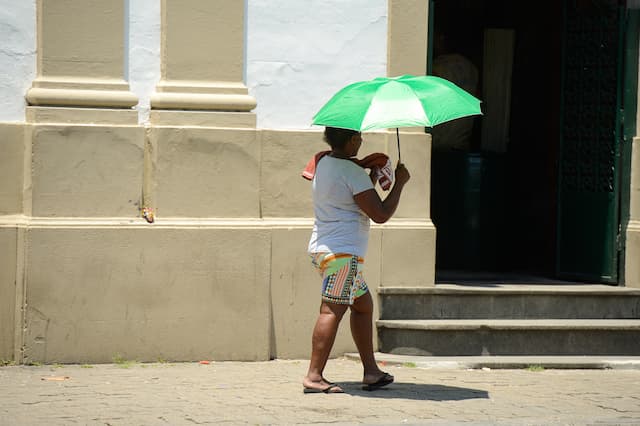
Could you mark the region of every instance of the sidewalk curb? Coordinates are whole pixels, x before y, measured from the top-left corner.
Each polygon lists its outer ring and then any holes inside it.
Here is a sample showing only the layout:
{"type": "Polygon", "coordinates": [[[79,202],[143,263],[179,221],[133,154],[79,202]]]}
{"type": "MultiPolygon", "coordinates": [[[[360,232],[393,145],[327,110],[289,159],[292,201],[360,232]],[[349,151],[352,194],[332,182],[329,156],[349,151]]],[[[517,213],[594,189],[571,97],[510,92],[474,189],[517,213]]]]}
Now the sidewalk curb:
{"type": "MultiPolygon", "coordinates": [[[[501,356],[417,356],[376,353],[376,360],[380,363],[395,365],[409,365],[413,367],[429,369],[524,369],[531,368],[556,369],[605,369],[628,370],[640,370],[640,356],[501,356]]],[[[355,353],[347,353],[343,355],[348,359],[359,361],[359,355],[355,353]]]]}

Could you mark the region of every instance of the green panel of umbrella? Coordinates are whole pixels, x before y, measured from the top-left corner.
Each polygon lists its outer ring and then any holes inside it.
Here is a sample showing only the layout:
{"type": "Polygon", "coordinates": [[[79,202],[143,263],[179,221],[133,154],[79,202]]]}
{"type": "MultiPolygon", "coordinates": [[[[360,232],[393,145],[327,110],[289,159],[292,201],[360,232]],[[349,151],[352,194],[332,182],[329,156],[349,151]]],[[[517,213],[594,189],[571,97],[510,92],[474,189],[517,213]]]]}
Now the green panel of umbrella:
{"type": "Polygon", "coordinates": [[[435,76],[422,76],[405,75],[397,77],[381,77],[370,80],[353,83],[341,89],[316,113],[312,124],[356,130],[361,132],[378,129],[396,128],[399,149],[399,127],[433,127],[439,124],[472,115],[481,115],[480,100],[448,80],[435,76]]]}

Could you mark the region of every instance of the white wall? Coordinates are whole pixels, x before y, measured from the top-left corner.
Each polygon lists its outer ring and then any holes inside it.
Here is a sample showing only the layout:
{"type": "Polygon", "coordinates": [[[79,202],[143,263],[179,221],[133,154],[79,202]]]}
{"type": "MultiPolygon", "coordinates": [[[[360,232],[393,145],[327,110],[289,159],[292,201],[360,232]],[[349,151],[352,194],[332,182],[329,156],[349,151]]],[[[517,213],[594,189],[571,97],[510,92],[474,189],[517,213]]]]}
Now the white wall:
{"type": "Polygon", "coordinates": [[[0,122],[25,122],[25,94],[36,74],[36,36],[35,32],[36,22],[35,18],[36,12],[35,0],[0,0],[0,122]]]}
{"type": "Polygon", "coordinates": [[[311,1],[289,0],[248,0],[247,51],[247,85],[251,93],[257,100],[258,126],[262,128],[309,128],[314,114],[338,89],[351,82],[386,75],[387,21],[387,0],[315,0],[311,1]]]}
{"type": "Polygon", "coordinates": [[[160,0],[126,0],[129,4],[128,35],[129,52],[128,59],[128,79],[130,86],[130,90],[138,96],[139,102],[136,108],[139,112],[139,121],[143,123],[149,120],[150,98],[155,89],[157,83],[160,79],[160,35],[161,19],[160,0]]]}
{"type": "MultiPolygon", "coordinates": [[[[257,99],[258,128],[308,129],[316,111],[341,87],[351,82],[386,75],[387,0],[247,0],[247,20],[246,81],[250,94],[257,99]]],[[[35,0],[0,0],[0,121],[24,121],[25,94],[36,74],[36,19],[35,0]]],[[[141,99],[138,108],[141,123],[148,119],[150,97],[160,76],[160,0],[128,0],[128,18],[125,37],[129,49],[127,75],[131,90],[141,99]]]]}

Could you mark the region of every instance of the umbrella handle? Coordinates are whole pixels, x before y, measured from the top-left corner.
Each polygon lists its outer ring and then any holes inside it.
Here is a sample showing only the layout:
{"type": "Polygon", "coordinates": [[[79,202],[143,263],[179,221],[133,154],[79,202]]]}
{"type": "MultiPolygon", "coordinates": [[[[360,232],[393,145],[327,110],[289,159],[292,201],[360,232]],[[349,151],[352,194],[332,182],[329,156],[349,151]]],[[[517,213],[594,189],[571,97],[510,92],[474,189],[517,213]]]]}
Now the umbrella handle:
{"type": "Polygon", "coordinates": [[[400,143],[399,134],[399,130],[400,129],[396,128],[397,141],[398,153],[398,161],[401,162],[400,151],[400,143]]]}

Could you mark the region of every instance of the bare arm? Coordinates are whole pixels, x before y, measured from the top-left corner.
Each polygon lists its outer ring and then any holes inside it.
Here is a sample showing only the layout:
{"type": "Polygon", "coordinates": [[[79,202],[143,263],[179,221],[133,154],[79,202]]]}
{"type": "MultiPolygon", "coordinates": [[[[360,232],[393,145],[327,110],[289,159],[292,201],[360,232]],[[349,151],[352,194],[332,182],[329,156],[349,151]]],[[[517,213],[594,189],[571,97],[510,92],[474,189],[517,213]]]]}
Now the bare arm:
{"type": "Polygon", "coordinates": [[[395,183],[389,194],[383,201],[374,188],[355,195],[354,199],[356,203],[365,214],[372,220],[377,223],[384,223],[390,219],[396,211],[403,188],[410,178],[409,172],[402,163],[398,163],[395,172],[395,183]]]}

